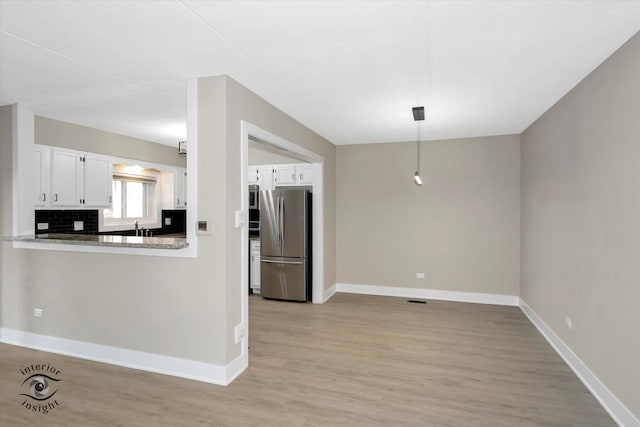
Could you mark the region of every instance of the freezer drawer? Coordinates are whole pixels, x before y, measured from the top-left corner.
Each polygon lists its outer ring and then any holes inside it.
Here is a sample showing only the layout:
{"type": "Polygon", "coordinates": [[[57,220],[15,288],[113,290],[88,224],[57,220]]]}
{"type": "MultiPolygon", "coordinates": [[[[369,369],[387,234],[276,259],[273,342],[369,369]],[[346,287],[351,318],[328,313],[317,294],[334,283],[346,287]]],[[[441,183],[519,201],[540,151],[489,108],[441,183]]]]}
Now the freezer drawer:
{"type": "Polygon", "coordinates": [[[308,301],[307,286],[306,260],[303,258],[286,258],[266,257],[262,256],[260,269],[261,295],[266,298],[279,299],[298,301],[308,301]]]}

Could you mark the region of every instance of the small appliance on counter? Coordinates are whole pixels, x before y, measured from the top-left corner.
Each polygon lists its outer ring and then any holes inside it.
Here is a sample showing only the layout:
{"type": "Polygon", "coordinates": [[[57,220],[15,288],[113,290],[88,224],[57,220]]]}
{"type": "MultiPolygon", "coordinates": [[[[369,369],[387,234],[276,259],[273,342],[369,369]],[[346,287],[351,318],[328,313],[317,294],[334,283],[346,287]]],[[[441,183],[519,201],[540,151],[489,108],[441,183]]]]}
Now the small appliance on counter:
{"type": "Polygon", "coordinates": [[[293,189],[289,190],[272,190],[260,191],[260,208],[261,212],[260,231],[261,249],[260,276],[261,294],[264,298],[297,301],[311,301],[311,194],[308,190],[293,189]]]}

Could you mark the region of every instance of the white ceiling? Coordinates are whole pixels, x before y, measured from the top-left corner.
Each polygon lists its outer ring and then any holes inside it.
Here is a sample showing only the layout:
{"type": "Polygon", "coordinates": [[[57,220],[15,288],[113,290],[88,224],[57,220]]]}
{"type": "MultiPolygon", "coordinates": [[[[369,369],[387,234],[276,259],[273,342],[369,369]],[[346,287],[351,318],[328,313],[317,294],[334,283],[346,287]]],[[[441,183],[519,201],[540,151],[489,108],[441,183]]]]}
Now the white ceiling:
{"type": "Polygon", "coordinates": [[[640,1],[433,1],[297,1],[28,1],[0,0],[0,105],[21,102],[34,106],[36,114],[172,145],[185,136],[185,78],[227,74],[335,144],[344,144],[415,140],[416,130],[410,107],[425,104],[427,119],[422,126],[423,140],[516,133],[523,130],[640,29],[640,1]]]}

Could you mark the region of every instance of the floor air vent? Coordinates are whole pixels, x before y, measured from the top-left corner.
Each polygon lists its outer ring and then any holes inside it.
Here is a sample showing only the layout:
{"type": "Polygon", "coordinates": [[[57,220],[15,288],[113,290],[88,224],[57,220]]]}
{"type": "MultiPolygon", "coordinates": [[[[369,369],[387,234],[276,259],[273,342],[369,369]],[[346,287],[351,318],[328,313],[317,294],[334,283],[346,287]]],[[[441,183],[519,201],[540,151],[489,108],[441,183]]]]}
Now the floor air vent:
{"type": "Polygon", "coordinates": [[[423,300],[420,300],[411,299],[407,300],[408,303],[423,304],[427,304],[427,301],[423,300]]]}

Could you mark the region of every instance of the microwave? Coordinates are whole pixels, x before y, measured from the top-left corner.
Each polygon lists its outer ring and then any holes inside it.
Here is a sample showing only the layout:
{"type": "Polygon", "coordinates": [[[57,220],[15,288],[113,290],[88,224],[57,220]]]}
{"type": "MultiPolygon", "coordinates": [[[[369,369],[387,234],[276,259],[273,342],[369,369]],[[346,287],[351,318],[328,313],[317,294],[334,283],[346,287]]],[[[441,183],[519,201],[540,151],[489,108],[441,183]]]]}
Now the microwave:
{"type": "Polygon", "coordinates": [[[249,209],[259,209],[259,186],[257,185],[249,185],[249,209]]]}

